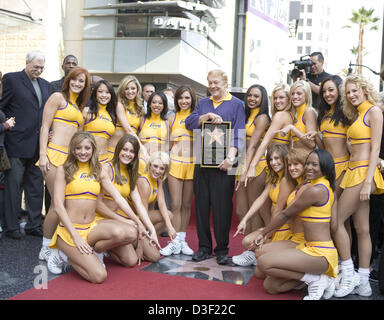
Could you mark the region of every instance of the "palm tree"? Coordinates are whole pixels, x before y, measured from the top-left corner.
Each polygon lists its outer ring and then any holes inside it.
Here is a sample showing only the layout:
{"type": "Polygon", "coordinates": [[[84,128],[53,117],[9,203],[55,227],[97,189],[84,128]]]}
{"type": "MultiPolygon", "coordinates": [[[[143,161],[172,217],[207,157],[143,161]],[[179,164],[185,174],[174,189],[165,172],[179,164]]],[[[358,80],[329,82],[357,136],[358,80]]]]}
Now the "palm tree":
{"type": "MultiPolygon", "coordinates": [[[[352,16],[349,20],[353,23],[359,25],[359,36],[357,48],[357,53],[356,64],[361,65],[363,64],[364,39],[364,32],[366,27],[373,24],[370,28],[370,30],[378,30],[378,26],[376,23],[381,19],[378,17],[373,17],[374,9],[365,9],[365,7],[361,7],[358,11],[352,10],[352,16]]],[[[358,74],[362,74],[362,66],[357,66],[356,70],[358,74]]],[[[352,28],[348,24],[345,28],[352,28]]]]}

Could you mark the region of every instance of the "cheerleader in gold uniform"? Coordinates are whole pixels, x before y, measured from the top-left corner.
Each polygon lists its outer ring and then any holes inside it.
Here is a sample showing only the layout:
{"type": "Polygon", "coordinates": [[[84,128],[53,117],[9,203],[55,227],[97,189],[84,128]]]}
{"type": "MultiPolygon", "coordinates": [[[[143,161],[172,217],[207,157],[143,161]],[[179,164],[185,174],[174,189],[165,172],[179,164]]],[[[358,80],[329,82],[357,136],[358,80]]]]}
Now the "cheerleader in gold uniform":
{"type": "MultiPolygon", "coordinates": [[[[290,134],[284,136],[278,131],[284,128],[289,124],[293,124],[293,120],[295,112],[294,108],[289,102],[289,86],[282,84],[274,88],[272,92],[271,110],[272,116],[272,121],[255,154],[249,166],[249,169],[243,174],[248,177],[252,177],[252,174],[259,162],[263,157],[268,146],[271,142],[284,144],[290,147],[290,134]]],[[[242,176],[241,180],[244,180],[242,176]]]]}
{"type": "Polygon", "coordinates": [[[54,181],[56,172],[56,168],[64,163],[68,155],[68,146],[71,138],[75,132],[79,130],[83,124],[83,120],[82,111],[89,98],[90,90],[90,84],[88,71],[80,67],[74,67],[68,74],[63,84],[63,88],[62,92],[58,92],[51,95],[44,107],[40,137],[40,156],[38,164],[43,174],[45,182],[52,199],[52,204],[47,211],[43,227],[43,241],[39,256],[39,260],[47,260],[51,252],[48,245],[58,223],[58,219],[57,215],[53,210],[54,181]],[[51,129],[50,139],[48,136],[51,129]]]}
{"type": "MultiPolygon", "coordinates": [[[[111,160],[113,156],[115,147],[120,138],[126,134],[131,134],[137,138],[138,131],[142,117],[144,117],[144,109],[141,96],[142,92],[141,86],[138,80],[135,76],[129,75],[124,77],[119,84],[117,91],[118,102],[116,108],[116,129],[108,143],[108,150],[109,160],[111,160]]],[[[147,159],[148,155],[140,142],[140,147],[143,159],[147,159]]]]}
{"type": "Polygon", "coordinates": [[[171,212],[167,208],[165,201],[164,194],[163,183],[166,178],[169,171],[169,156],[166,152],[159,151],[151,153],[151,154],[145,173],[140,175],[137,182],[138,190],[142,201],[145,208],[148,212],[151,222],[155,226],[157,234],[160,234],[166,226],[171,241],[174,241],[177,235],[171,221],[173,217],[171,212]],[[156,199],[158,204],[158,210],[153,209],[156,199]]]}
{"type": "Polygon", "coordinates": [[[371,83],[361,76],[351,75],[345,79],[342,90],[343,110],[346,117],[352,122],[347,132],[347,136],[350,143],[350,159],[347,170],[340,185],[344,190],[341,195],[338,204],[338,213],[339,217],[337,231],[335,235],[335,240],[341,259],[341,277],[340,288],[336,291],[335,296],[342,297],[354,293],[364,296],[370,296],[372,292],[369,282],[370,263],[372,248],[369,230],[369,199],[371,193],[379,194],[384,192],[384,181],[377,167],[381,140],[383,121],[382,111],[379,107],[379,98],[371,83]],[[354,267],[351,257],[351,248],[349,236],[343,223],[352,215],[357,235],[359,262],[359,271],[357,275],[354,271],[354,267]]]}
{"type": "MultiPolygon", "coordinates": [[[[268,95],[266,90],[263,86],[256,84],[248,88],[245,97],[245,106],[246,122],[245,126],[246,140],[246,152],[238,167],[235,185],[236,193],[236,214],[241,221],[252,205],[256,198],[258,198],[264,189],[265,185],[267,163],[264,155],[253,169],[248,180],[246,185],[242,183],[247,172],[247,169],[252,158],[264,137],[270,122],[268,103],[268,95]]],[[[246,235],[260,228],[263,224],[262,215],[268,216],[270,204],[267,201],[262,209],[258,210],[257,214],[252,215],[252,220],[248,223],[247,228],[244,232],[246,235]]],[[[240,256],[248,256],[250,252],[244,251],[240,256]]]]}
{"type": "Polygon", "coordinates": [[[320,87],[320,103],[318,107],[319,112],[317,120],[321,133],[321,137],[319,137],[318,132],[308,133],[307,136],[311,137],[315,136],[316,141],[319,146],[324,148],[334,157],[336,176],[336,196],[339,198],[343,189],[339,187],[348,165],[349,159],[349,152],[347,146],[347,131],[350,123],[343,113],[341,105],[341,96],[340,91],[342,84],[342,79],[338,76],[331,76],[331,77],[323,81],[320,87]]]}
{"type": "MultiPolygon", "coordinates": [[[[291,149],[285,157],[285,166],[288,173],[287,177],[291,184],[297,186],[289,195],[287,199],[287,207],[291,204],[294,199],[300,195],[308,184],[304,179],[304,170],[305,162],[308,156],[308,152],[304,149],[291,149]]],[[[255,249],[255,255],[257,259],[262,255],[268,252],[281,250],[285,248],[294,248],[299,244],[305,241],[303,225],[300,218],[296,216],[288,222],[290,230],[290,238],[266,243],[261,249],[255,249]]],[[[257,278],[264,279],[266,275],[261,272],[256,265],[255,271],[255,275],[257,278]]],[[[278,230],[286,229],[287,223],[278,230]]]]}
{"type": "MultiPolygon", "coordinates": [[[[239,224],[236,232],[234,236],[238,234],[244,234],[246,227],[248,221],[264,204],[269,198],[272,201],[271,216],[284,209],[287,199],[293,188],[293,186],[284,175],[285,169],[285,165],[284,158],[288,152],[288,148],[286,145],[273,143],[268,147],[267,158],[268,168],[269,168],[266,180],[266,187],[259,197],[254,201],[251,207],[239,224]]],[[[251,265],[256,265],[256,259],[254,251],[247,251],[247,254],[244,254],[232,257],[233,263],[244,266],[251,265]]],[[[273,241],[287,239],[291,236],[290,225],[286,224],[273,235],[273,241]]],[[[248,249],[254,241],[255,232],[251,232],[245,236],[242,242],[243,247],[248,249]]]]}
{"type": "MultiPolygon", "coordinates": [[[[59,216],[60,222],[50,243],[50,247],[60,249],[53,251],[48,260],[48,269],[53,273],[57,274],[61,273],[66,262],[69,262],[78,273],[87,280],[94,283],[101,283],[106,279],[107,273],[102,260],[102,253],[107,250],[134,242],[138,236],[136,228],[111,219],[96,221],[95,214],[97,199],[102,188],[112,196],[120,208],[129,215],[131,210],[128,204],[113,185],[107,173],[102,169],[98,159],[97,146],[94,138],[89,132],[79,131],[74,134],[69,145],[69,155],[64,165],[58,167],[55,179],[54,200],[55,210],[59,216]]],[[[140,222],[137,226],[139,233],[139,237],[146,235],[145,229],[140,222]]]]}
{"type": "Polygon", "coordinates": [[[84,124],[84,130],[94,135],[98,148],[100,164],[101,163],[107,162],[109,158],[108,153],[108,142],[115,132],[116,124],[116,113],[117,97],[111,84],[105,80],[101,80],[96,83],[91,95],[90,104],[83,111],[85,121],[84,124]]]}
{"type": "Polygon", "coordinates": [[[266,235],[283,224],[289,219],[299,215],[303,222],[305,242],[294,248],[286,248],[282,250],[270,252],[263,255],[258,259],[258,266],[263,273],[267,275],[264,281],[264,287],[269,293],[274,294],[291,290],[303,282],[308,285],[308,296],[304,297],[305,300],[318,300],[322,297],[328,299],[333,295],[335,287],[335,277],[337,277],[337,251],[330,234],[330,223],[335,214],[334,197],[334,184],[335,178],[334,163],[332,157],[326,150],[316,149],[310,153],[306,161],[305,168],[306,179],[310,180],[310,185],[291,202],[289,206],[273,218],[269,224],[256,235],[255,246],[261,246],[266,235]]]}
{"type": "Polygon", "coordinates": [[[128,215],[122,211],[112,197],[102,189],[101,194],[98,200],[96,220],[100,220],[105,218],[117,220],[129,224],[138,224],[140,219],[150,232],[148,238],[140,239],[135,243],[122,246],[113,249],[108,252],[112,258],[121,264],[128,267],[134,266],[138,263],[140,264],[141,258],[155,263],[160,257],[159,251],[155,245],[159,245],[155,228],[151,222],[148,213],[143,205],[136,185],[138,177],[138,162],[139,144],[137,140],[134,136],[127,134],[120,139],[116,146],[115,154],[112,160],[104,165],[104,169],[108,174],[114,186],[124,198],[128,200],[134,210],[138,213],[138,218],[131,209],[131,215],[128,215]]]}
{"type": "MultiPolygon", "coordinates": [[[[167,98],[163,92],[155,92],[148,98],[148,109],[145,118],[142,118],[139,130],[139,138],[149,155],[158,151],[169,152],[169,137],[171,118],[166,119],[168,108],[167,98]]],[[[146,159],[140,156],[139,170],[139,174],[143,174],[147,163],[146,159]]]]}
{"type": "Polygon", "coordinates": [[[292,135],[293,147],[296,148],[304,148],[311,152],[316,146],[314,138],[307,137],[306,133],[311,132],[317,132],[316,113],[312,106],[311,88],[307,82],[303,80],[298,80],[290,87],[290,103],[296,110],[296,114],[294,124],[291,124],[278,131],[283,136],[287,136],[290,131],[292,135]]]}
{"type": "Polygon", "coordinates": [[[190,218],[191,205],[193,194],[193,178],[195,162],[193,155],[193,131],[185,129],[185,120],[193,111],[196,104],[196,97],[193,89],[187,86],[181,86],[176,90],[174,98],[176,113],[170,120],[171,125],[170,148],[170,171],[168,177],[168,183],[171,200],[171,205],[173,216],[173,224],[177,233],[176,239],[161,250],[160,253],[165,256],[181,253],[188,255],[192,255],[193,251],[188,245],[186,241],[186,233],[190,218]]]}

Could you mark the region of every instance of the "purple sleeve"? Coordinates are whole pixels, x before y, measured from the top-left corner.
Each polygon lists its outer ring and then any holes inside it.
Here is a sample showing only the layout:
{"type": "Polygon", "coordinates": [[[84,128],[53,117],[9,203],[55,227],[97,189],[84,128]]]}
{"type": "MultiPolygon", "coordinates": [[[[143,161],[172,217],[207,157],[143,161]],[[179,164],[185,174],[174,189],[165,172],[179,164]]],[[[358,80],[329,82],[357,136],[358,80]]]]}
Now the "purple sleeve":
{"type": "Polygon", "coordinates": [[[244,146],[245,140],[245,114],[243,106],[241,102],[240,101],[234,105],[235,109],[232,122],[232,127],[233,131],[232,131],[234,135],[232,145],[238,149],[238,150],[242,150],[244,146]]]}
{"type": "Polygon", "coordinates": [[[199,100],[193,112],[186,118],[185,123],[186,128],[189,130],[199,129],[200,128],[198,124],[199,117],[203,114],[204,114],[202,111],[202,106],[200,102],[199,100]]]}

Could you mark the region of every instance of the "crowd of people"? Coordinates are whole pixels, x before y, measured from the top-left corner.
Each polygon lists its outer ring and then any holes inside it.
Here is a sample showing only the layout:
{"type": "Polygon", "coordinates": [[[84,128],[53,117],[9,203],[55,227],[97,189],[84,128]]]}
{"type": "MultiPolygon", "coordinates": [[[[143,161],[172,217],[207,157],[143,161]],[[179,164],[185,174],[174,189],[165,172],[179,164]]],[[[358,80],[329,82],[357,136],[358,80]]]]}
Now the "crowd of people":
{"type": "MultiPolygon", "coordinates": [[[[102,283],[107,275],[103,259],[106,255],[124,267],[133,267],[143,260],[155,262],[163,256],[181,254],[190,255],[195,262],[211,258],[213,252],[219,265],[228,265],[229,237],[235,198],[235,210],[240,222],[234,236],[243,235],[244,252],[232,257],[232,263],[241,266],[255,266],[255,276],[263,280],[265,291],[274,294],[308,286],[308,294],[304,299],[314,300],[358,294],[369,297],[372,293],[369,281],[373,247],[370,235],[370,214],[381,215],[377,208],[370,208],[370,196],[384,194],[382,139],[384,106],[372,84],[362,76],[353,74],[344,79],[324,72],[322,66],[324,59],[321,53],[312,53],[312,74],[303,73],[292,85],[278,83],[269,96],[265,87],[259,84],[249,86],[243,101],[228,92],[228,76],[220,69],[211,70],[207,76],[208,97],[198,100],[192,87],[183,85],[175,89],[157,90],[153,84],[142,85],[134,75],[124,76],[115,92],[111,83],[96,76],[90,76],[73,55],[66,56],[62,64],[64,78],[50,83],[40,77],[45,65],[44,55],[37,50],[27,53],[25,70],[4,74],[2,97],[0,101],[0,150],[9,158],[10,168],[5,171],[5,204],[3,227],[5,235],[16,240],[23,238],[18,220],[23,192],[29,217],[24,233],[42,237],[39,259],[47,261],[48,268],[52,273],[61,274],[69,264],[85,279],[94,283],[102,283]],[[202,128],[206,122],[216,126],[230,122],[231,135],[224,158],[213,166],[203,166],[196,151],[200,148],[202,128]],[[193,198],[195,202],[198,249],[195,253],[186,242],[193,198]],[[165,230],[169,238],[168,244],[161,249],[158,238],[165,230]],[[46,189],[46,214],[42,221],[44,185],[46,189]],[[210,223],[211,213],[216,245],[214,249],[210,223]],[[357,252],[353,251],[352,242],[356,242],[357,252]]],[[[211,142],[220,138],[211,131],[211,142]]]]}

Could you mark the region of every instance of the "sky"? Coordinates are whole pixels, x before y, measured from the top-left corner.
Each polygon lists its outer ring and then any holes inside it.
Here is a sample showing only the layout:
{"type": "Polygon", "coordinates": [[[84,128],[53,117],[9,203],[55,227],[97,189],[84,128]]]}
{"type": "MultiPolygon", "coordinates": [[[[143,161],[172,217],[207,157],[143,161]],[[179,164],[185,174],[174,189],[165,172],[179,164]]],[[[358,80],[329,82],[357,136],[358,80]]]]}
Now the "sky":
{"type": "MultiPolygon", "coordinates": [[[[350,53],[350,49],[358,43],[358,27],[348,20],[352,15],[352,10],[356,11],[363,6],[367,9],[374,8],[374,17],[380,17],[381,19],[378,23],[378,31],[369,31],[369,27],[365,32],[364,41],[364,46],[367,54],[363,59],[363,64],[378,72],[380,71],[381,67],[382,36],[383,30],[383,10],[384,0],[338,0],[332,2],[332,21],[334,22],[331,39],[330,40],[331,48],[328,59],[328,68],[330,73],[338,73],[343,68],[348,68],[349,62],[355,63],[355,57],[350,53]],[[342,28],[346,25],[354,26],[351,28],[342,28]]],[[[364,68],[364,73],[375,85],[379,83],[379,77],[368,70],[364,68]]],[[[317,2],[322,0],[313,0],[317,2]]]]}

